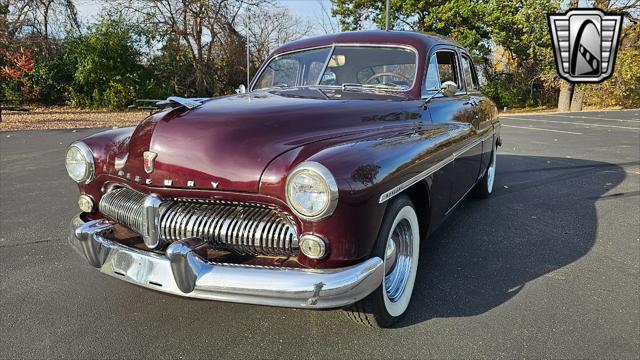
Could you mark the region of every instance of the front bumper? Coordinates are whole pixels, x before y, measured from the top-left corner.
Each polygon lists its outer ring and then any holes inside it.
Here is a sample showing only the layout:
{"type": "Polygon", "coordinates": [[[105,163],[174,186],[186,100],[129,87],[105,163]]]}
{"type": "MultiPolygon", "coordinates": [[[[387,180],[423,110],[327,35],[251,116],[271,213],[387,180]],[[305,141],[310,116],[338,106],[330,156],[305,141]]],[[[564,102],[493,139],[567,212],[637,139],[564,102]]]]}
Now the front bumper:
{"type": "Polygon", "coordinates": [[[337,308],[354,303],[368,295],[380,285],[384,275],[383,261],[376,257],[350,267],[335,269],[305,269],[239,265],[208,262],[197,254],[198,249],[206,245],[202,240],[194,238],[172,243],[166,250],[166,255],[131,248],[101,236],[113,228],[106,220],[84,221],[79,215],[72,220],[70,241],[73,247],[83,255],[90,264],[106,274],[147,288],[185,297],[253,304],[302,308],[337,308]]]}

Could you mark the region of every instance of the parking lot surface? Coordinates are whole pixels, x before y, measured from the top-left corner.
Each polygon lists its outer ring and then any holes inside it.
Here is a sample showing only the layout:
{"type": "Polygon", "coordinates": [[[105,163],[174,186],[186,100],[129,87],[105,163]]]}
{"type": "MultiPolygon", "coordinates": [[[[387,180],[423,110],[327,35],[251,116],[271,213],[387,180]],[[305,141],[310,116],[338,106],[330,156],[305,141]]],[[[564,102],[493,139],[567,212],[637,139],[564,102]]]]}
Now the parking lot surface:
{"type": "Polygon", "coordinates": [[[63,164],[64,150],[69,143],[99,130],[0,132],[0,358],[251,358],[511,358],[515,357],[590,358],[637,358],[640,351],[640,110],[535,115],[503,115],[503,147],[499,149],[494,195],[489,200],[465,200],[442,227],[422,244],[418,278],[408,316],[393,330],[374,330],[354,324],[339,311],[309,311],[184,299],[140,288],[96,272],[67,245],[68,222],[77,211],[77,188],[68,178],[63,164]]]}

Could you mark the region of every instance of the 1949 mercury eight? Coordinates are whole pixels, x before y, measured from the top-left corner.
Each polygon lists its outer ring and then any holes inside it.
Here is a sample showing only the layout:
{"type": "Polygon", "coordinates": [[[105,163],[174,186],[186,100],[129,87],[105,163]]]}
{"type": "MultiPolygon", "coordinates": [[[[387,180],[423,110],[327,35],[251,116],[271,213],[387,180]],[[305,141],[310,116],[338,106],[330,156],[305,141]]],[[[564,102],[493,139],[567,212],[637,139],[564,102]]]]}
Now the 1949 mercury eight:
{"type": "Polygon", "coordinates": [[[464,49],[438,36],[406,32],[366,31],[316,37],[290,43],[276,50],[259,70],[245,93],[210,99],[168,98],[168,108],[146,118],[137,127],[109,130],[70,144],[66,154],[66,167],[71,178],[79,184],[81,213],[72,220],[72,244],[99,271],[144,287],[186,297],[298,308],[344,308],[352,318],[367,325],[389,327],[407,312],[417,271],[420,240],[430,234],[469,192],[485,198],[492,193],[496,163],[496,149],[501,143],[495,105],[480,93],[478,79],[471,58],[464,49]]]}

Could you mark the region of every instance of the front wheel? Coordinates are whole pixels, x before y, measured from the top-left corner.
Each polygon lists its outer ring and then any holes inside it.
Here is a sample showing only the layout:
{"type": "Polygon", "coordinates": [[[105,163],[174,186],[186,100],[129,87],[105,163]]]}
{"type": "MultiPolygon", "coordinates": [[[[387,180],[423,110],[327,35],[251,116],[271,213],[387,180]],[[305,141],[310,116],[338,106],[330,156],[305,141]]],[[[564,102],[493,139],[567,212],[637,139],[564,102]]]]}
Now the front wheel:
{"type": "Polygon", "coordinates": [[[416,276],[419,257],[419,245],[420,239],[418,219],[413,205],[409,197],[405,195],[400,195],[392,203],[387,210],[375,247],[373,255],[383,259],[385,272],[381,285],[367,297],[345,309],[346,314],[355,321],[368,326],[385,328],[390,327],[404,316],[410,303],[416,276]]]}

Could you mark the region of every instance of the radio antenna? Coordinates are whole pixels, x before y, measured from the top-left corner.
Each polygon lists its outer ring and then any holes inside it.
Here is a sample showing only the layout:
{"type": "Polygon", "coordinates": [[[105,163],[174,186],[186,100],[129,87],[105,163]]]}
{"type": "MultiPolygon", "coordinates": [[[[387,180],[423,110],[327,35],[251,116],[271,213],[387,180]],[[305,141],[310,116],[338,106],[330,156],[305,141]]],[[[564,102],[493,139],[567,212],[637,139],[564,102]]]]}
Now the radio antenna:
{"type": "Polygon", "coordinates": [[[385,18],[386,16],[385,23],[385,30],[388,31],[389,31],[390,23],[390,0],[386,0],[386,7],[385,18]]]}
{"type": "Polygon", "coordinates": [[[250,77],[250,57],[249,40],[249,36],[246,36],[246,80],[247,80],[246,84],[247,88],[249,87],[250,77]]]}

